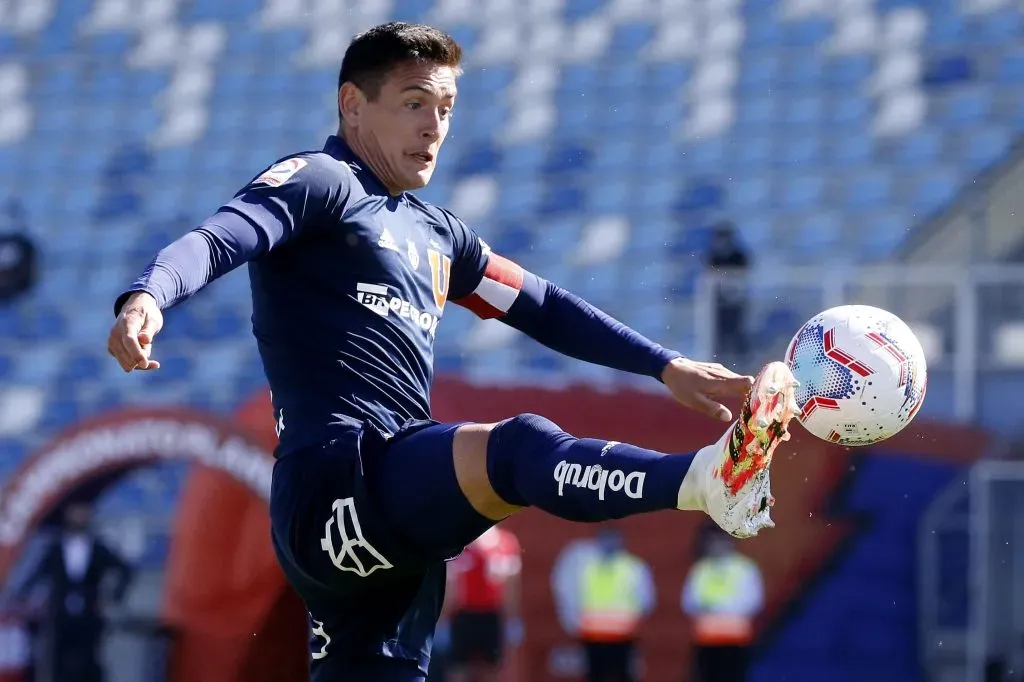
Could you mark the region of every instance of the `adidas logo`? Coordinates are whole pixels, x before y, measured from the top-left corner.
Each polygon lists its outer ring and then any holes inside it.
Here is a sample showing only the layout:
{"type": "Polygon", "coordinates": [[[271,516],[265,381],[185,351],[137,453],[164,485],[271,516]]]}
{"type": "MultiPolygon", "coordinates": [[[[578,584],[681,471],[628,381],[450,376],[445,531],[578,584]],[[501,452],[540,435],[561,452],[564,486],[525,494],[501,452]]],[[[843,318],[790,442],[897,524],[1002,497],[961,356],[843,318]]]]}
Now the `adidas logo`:
{"type": "Polygon", "coordinates": [[[399,250],[398,246],[387,227],[382,232],[377,244],[381,248],[389,249],[398,252],[399,250]]]}

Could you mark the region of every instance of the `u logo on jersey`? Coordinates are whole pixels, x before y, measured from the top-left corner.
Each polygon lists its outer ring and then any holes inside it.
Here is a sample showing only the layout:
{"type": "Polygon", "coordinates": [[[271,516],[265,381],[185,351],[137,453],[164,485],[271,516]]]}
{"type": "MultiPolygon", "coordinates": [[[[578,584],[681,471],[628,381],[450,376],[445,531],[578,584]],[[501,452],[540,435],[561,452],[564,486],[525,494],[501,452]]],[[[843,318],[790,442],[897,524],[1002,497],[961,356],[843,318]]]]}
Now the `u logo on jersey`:
{"type": "Polygon", "coordinates": [[[447,255],[443,255],[439,252],[433,249],[428,249],[427,254],[431,273],[433,296],[439,313],[443,310],[447,297],[449,286],[451,260],[447,255]]]}

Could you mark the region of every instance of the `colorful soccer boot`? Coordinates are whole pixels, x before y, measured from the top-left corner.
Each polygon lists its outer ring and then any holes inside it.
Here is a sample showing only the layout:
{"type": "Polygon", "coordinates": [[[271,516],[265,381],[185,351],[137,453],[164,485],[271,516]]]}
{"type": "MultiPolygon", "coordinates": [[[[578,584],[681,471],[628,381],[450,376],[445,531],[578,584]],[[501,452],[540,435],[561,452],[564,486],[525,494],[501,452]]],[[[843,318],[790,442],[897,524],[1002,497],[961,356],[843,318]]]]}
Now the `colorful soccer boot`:
{"type": "Polygon", "coordinates": [[[775,501],[770,492],[769,470],[775,448],[782,442],[790,439],[788,424],[799,412],[793,392],[799,385],[789,368],[783,362],[772,362],[764,367],[755,380],[740,411],[739,418],[717,442],[698,451],[679,492],[679,509],[702,509],[724,530],[734,537],[744,538],[756,536],[761,529],[774,527],[769,511],[775,501]]]}

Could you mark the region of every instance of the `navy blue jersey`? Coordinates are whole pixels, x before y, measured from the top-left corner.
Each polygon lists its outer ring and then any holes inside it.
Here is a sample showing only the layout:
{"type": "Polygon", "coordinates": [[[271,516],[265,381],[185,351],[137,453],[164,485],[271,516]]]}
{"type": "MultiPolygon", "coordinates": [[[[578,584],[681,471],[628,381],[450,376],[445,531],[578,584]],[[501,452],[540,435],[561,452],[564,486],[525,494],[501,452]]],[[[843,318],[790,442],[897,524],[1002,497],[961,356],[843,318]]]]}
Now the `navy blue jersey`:
{"type": "Polygon", "coordinates": [[[224,248],[246,252],[252,293],[253,329],[272,394],[281,452],[328,440],[330,425],[344,417],[369,420],[384,431],[394,432],[408,419],[428,419],[434,338],[448,298],[469,296],[482,279],[487,260],[485,247],[462,220],[407,193],[392,197],[372,172],[365,168],[341,139],[331,136],[323,151],[302,152],[281,160],[252,180],[200,228],[224,248]]]}
{"type": "Polygon", "coordinates": [[[288,233],[262,257],[249,262],[253,307],[253,327],[269,383],[283,449],[323,439],[324,428],[341,415],[367,420],[392,433],[407,419],[428,419],[434,339],[449,296],[462,298],[476,289],[486,265],[485,251],[477,237],[460,220],[407,194],[395,198],[334,139],[324,152],[302,154],[284,160],[249,184],[226,207],[263,226],[284,222],[288,233]]]}
{"type": "Polygon", "coordinates": [[[115,305],[116,312],[131,291],[151,292],[162,309],[174,306],[231,269],[248,262],[253,304],[253,328],[272,395],[280,443],[277,454],[330,440],[333,425],[365,420],[393,434],[408,419],[429,419],[434,339],[448,302],[459,303],[483,318],[497,318],[564,354],[626,371],[657,377],[668,361],[679,355],[662,348],[581,300],[494,253],[459,218],[408,193],[393,197],[341,138],[331,136],[322,151],[303,152],[281,159],[255,178],[203,224],[163,250],[115,305]]]}

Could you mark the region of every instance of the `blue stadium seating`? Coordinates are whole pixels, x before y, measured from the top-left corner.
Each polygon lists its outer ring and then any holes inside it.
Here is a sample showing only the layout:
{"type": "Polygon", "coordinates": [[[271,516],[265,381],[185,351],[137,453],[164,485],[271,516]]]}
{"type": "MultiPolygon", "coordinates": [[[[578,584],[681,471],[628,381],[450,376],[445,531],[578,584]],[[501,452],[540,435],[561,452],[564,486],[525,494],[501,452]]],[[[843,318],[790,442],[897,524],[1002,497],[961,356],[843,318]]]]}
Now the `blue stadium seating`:
{"type": "MultiPolygon", "coordinates": [[[[888,257],[924,218],[947,206],[973,177],[1000,160],[1024,129],[1024,15],[1008,1],[970,14],[949,0],[879,0],[871,10],[882,22],[897,12],[918,12],[924,21],[921,36],[836,47],[843,19],[825,3],[817,13],[786,12],[782,0],[706,3],[717,31],[688,15],[661,14],[674,4],[616,0],[568,0],[540,26],[522,34],[536,49],[502,43],[479,13],[454,14],[445,0],[397,0],[390,4],[395,18],[439,21],[465,44],[469,58],[449,147],[426,197],[448,204],[466,182],[493,181],[500,191],[471,221],[495,248],[613,310],[622,310],[638,328],[661,337],[674,319],[672,343],[687,353],[693,330],[679,330],[677,311],[691,304],[709,224],[725,217],[737,223],[748,246],[763,259],[782,253],[799,262],[842,258],[869,261],[888,257]],[[897,133],[877,129],[884,96],[878,85],[888,41],[920,57],[920,73],[889,88],[922,93],[928,105],[897,133]],[[593,220],[617,216],[632,219],[621,250],[602,264],[609,276],[597,278],[571,262],[593,220]],[[695,42],[660,40],[690,22],[695,42]],[[593,28],[593,50],[574,39],[593,28]],[[565,31],[556,42],[541,39],[548,29],[565,31]]],[[[110,15],[105,0],[57,3],[55,14],[29,35],[0,20],[0,97],[29,107],[32,124],[0,145],[0,171],[9,195],[20,199],[43,252],[42,280],[31,297],[0,309],[0,381],[39,387],[49,398],[43,433],[79,416],[138,397],[138,382],[126,382],[101,354],[111,300],[158,248],[217,207],[266,164],[296,148],[318,147],[336,123],[332,92],[339,54],[315,51],[319,33],[337,27],[336,17],[316,14],[331,5],[300,0],[178,0],[169,21],[110,15]],[[166,44],[147,40],[170,24],[177,30],[166,44]]],[[[145,386],[216,409],[230,409],[263,383],[249,333],[247,283],[243,271],[226,277],[192,305],[169,312],[161,349],[164,371],[145,379],[145,386]]],[[[602,370],[557,360],[528,344],[473,354],[458,343],[473,322],[449,315],[438,336],[437,369],[500,378],[522,370],[597,380],[602,370]]],[[[768,302],[757,324],[770,337],[782,337],[799,322],[794,311],[768,302]]],[[[0,443],[0,456],[21,457],[28,439],[14,447],[0,443]]]]}
{"type": "MultiPolygon", "coordinates": [[[[857,3],[756,0],[694,3],[692,13],[661,14],[681,3],[634,0],[564,0],[541,22],[513,14],[506,25],[488,25],[484,12],[452,13],[447,0],[391,0],[392,18],[438,21],[464,43],[468,58],[453,128],[437,174],[423,196],[448,205],[468,182],[493,182],[499,193],[470,220],[492,246],[684,352],[694,351],[694,331],[678,323],[691,306],[711,224],[730,218],[761,263],[783,255],[794,262],[873,261],[888,258],[924,219],[947,206],[974,177],[1002,159],[1024,129],[1024,15],[1018,2],[988,2],[972,13],[953,0],[878,0],[864,5],[882,24],[898,12],[920,13],[921,36],[874,35],[866,42],[841,45],[844,17],[833,8],[857,3]],[[591,224],[611,216],[631,221],[621,249],[593,268],[575,263],[591,224]],[[927,102],[895,131],[879,127],[887,97],[914,91],[927,102]],[[920,72],[880,86],[889,53],[916,55],[920,72]],[[521,30],[529,48],[496,39],[505,28],[521,30]],[[535,67],[557,67],[555,79],[520,77],[535,67]],[[693,40],[660,40],[689,26],[693,40]],[[821,8],[810,15],[786,11],[789,5],[821,8]],[[541,40],[548,31],[563,31],[554,43],[541,40]]],[[[25,300],[0,307],[0,385],[33,388],[47,397],[39,422],[22,435],[0,435],[0,480],[39,442],[70,422],[121,405],[164,400],[229,412],[264,384],[250,331],[247,278],[242,270],[227,276],[190,304],[168,312],[160,347],[162,371],[128,379],[103,353],[112,299],[160,247],[211,212],[265,166],[288,151],[318,147],[335,125],[333,90],[340,53],[313,50],[324,30],[357,30],[351,16],[317,15],[333,3],[306,0],[165,0],[175,10],[168,21],[106,14],[106,0],[56,1],[56,12],[32,33],[9,24],[14,12],[0,13],[0,113],[28,106],[32,125],[0,140],[0,175],[8,197],[19,198],[42,251],[41,282],[25,300]],[[177,31],[166,45],[147,41],[169,25],[177,31]]],[[[837,578],[824,584],[761,661],[753,679],[914,680],[920,675],[907,657],[912,605],[874,585],[910,580],[912,528],[884,533],[867,522],[853,541],[837,578]],[[821,610],[847,614],[834,628],[820,628],[821,610]]],[[[562,360],[528,339],[473,352],[460,342],[475,321],[453,310],[438,331],[436,370],[501,381],[531,376],[603,382],[610,376],[604,368],[562,360]]],[[[912,520],[953,474],[867,459],[840,513],[912,520]]],[[[182,487],[183,470],[164,467],[156,490],[133,476],[119,481],[104,499],[101,512],[167,506],[182,487]]],[[[802,321],[801,313],[764,291],[755,328],[761,343],[785,340],[802,321]]],[[[949,543],[941,613],[944,624],[966,622],[966,586],[957,582],[967,551],[949,543]]],[[[166,537],[149,537],[142,561],[159,563],[167,553],[166,537]]],[[[937,382],[926,406],[952,404],[937,382]]]]}

